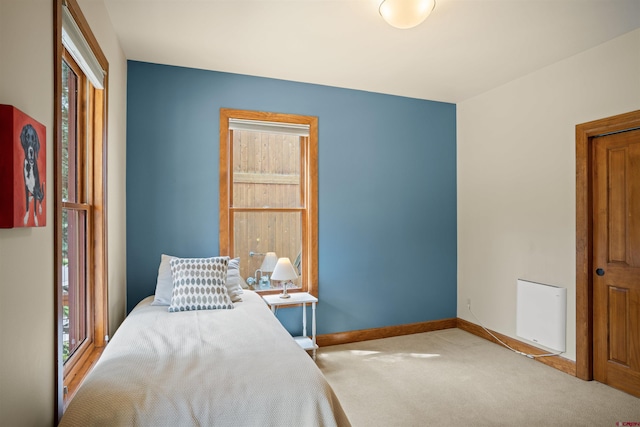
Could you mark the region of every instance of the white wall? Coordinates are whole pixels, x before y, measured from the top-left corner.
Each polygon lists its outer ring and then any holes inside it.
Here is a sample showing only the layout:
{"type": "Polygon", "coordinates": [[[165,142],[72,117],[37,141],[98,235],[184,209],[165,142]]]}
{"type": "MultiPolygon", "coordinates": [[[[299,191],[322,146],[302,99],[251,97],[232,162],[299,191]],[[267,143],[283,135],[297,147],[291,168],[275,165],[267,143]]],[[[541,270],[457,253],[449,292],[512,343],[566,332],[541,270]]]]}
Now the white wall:
{"type": "MultiPolygon", "coordinates": [[[[52,204],[48,204],[46,219],[47,226],[39,228],[0,229],[0,344],[0,415],[9,425],[47,425],[53,418],[54,352],[53,219],[52,204]]],[[[13,105],[46,126],[47,157],[46,196],[50,201],[53,195],[53,174],[52,151],[53,111],[53,45],[51,39],[53,23],[51,2],[46,0],[1,0],[0,6],[0,103],[13,105]],[[23,31],[26,25],[39,31],[23,31]]]]}
{"type": "MultiPolygon", "coordinates": [[[[52,425],[54,410],[54,276],[53,253],[54,238],[53,221],[53,84],[53,6],[52,0],[0,0],[0,103],[13,105],[46,126],[47,158],[46,196],[49,201],[45,228],[0,229],[0,344],[0,417],[3,425],[19,426],[52,425]]],[[[113,34],[108,16],[102,4],[86,0],[79,3],[86,10],[86,17],[110,63],[109,136],[108,160],[109,174],[108,183],[110,323],[112,330],[123,320],[125,311],[125,194],[126,60],[113,34]]]]}
{"type": "Polygon", "coordinates": [[[486,327],[519,340],[516,334],[516,282],[518,278],[564,287],[568,289],[567,332],[567,358],[575,361],[575,125],[593,120],[640,109],[640,30],[636,30],[611,41],[458,104],[457,109],[458,251],[458,317],[477,323],[466,308],[467,298],[471,298],[472,311],[486,327]]]}

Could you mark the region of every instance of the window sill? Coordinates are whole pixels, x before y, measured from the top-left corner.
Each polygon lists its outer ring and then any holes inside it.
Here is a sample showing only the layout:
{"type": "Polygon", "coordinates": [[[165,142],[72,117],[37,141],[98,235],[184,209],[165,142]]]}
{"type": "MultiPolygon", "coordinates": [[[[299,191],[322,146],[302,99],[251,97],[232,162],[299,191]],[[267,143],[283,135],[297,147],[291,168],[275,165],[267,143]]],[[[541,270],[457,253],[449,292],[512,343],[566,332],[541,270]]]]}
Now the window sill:
{"type": "Polygon", "coordinates": [[[66,390],[64,394],[63,404],[65,410],[78,390],[84,379],[88,374],[99,359],[105,347],[93,347],[88,350],[82,358],[64,378],[64,386],[66,390]]]}

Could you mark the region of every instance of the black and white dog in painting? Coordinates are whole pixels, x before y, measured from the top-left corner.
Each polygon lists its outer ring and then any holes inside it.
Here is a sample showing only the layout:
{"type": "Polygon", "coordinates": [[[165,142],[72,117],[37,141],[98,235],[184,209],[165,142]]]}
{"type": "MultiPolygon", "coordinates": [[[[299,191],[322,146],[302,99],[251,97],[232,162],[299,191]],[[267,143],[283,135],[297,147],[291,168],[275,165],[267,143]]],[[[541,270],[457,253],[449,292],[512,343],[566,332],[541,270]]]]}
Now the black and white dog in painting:
{"type": "Polygon", "coordinates": [[[24,224],[27,224],[29,216],[29,209],[30,201],[33,200],[33,214],[35,225],[38,226],[38,222],[37,215],[42,213],[42,202],[44,198],[44,181],[41,187],[37,161],[40,148],[40,142],[37,132],[31,124],[28,124],[23,127],[20,137],[22,147],[24,151],[24,164],[23,171],[25,187],[26,213],[24,219],[24,224]],[[35,209],[38,205],[38,210],[35,209]]]}

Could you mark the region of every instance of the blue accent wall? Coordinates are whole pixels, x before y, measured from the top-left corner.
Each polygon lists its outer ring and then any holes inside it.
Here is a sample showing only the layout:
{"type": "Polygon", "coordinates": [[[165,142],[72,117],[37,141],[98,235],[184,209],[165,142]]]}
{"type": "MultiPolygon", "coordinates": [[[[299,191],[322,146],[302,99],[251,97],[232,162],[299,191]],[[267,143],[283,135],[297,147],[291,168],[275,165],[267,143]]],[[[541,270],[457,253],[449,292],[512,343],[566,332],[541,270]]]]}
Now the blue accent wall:
{"type": "MultiPolygon", "coordinates": [[[[219,108],[231,108],[317,116],[319,120],[319,277],[318,334],[373,328],[456,317],[457,262],[456,249],[456,106],[451,104],[317,85],[130,61],[128,65],[127,144],[127,303],[129,311],[143,298],[154,293],[161,253],[193,257],[218,255],[218,210],[219,108]]],[[[301,330],[299,310],[280,310],[278,316],[293,334],[301,330]]]]}

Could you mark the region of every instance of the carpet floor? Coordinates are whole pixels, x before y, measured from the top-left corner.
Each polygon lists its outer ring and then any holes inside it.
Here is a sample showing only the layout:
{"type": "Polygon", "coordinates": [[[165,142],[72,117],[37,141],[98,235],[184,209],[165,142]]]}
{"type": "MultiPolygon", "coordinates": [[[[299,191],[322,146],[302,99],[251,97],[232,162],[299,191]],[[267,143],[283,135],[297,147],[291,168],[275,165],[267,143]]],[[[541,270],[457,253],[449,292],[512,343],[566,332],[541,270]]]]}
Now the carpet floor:
{"type": "Polygon", "coordinates": [[[581,380],[459,329],[448,329],[439,331],[325,347],[318,350],[317,363],[337,395],[354,427],[389,426],[634,426],[640,426],[640,399],[597,382],[581,380]]]}

